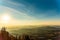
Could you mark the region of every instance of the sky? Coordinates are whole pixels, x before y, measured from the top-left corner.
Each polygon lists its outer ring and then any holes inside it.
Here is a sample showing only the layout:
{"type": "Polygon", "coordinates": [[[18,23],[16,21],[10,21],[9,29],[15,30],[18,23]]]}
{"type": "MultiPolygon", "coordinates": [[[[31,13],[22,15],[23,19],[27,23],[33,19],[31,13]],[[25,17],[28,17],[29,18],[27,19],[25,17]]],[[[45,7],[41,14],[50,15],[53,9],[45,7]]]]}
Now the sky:
{"type": "MultiPolygon", "coordinates": [[[[9,23],[4,23],[6,24],[2,23],[5,21],[1,22],[0,23],[1,25],[60,25],[60,0],[0,0],[0,16],[7,14],[11,17],[11,19],[9,23]],[[16,23],[17,24],[15,24],[15,23],[16,23]]],[[[1,19],[0,18],[0,20],[1,20],[1,19]]]]}

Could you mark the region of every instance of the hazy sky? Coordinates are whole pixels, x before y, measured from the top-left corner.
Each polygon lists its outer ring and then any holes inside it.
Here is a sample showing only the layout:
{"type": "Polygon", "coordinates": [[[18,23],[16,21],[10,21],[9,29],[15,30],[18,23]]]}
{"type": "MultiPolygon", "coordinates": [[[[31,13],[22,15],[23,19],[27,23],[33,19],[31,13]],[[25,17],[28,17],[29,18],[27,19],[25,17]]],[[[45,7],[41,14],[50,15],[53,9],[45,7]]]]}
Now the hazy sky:
{"type": "MultiPolygon", "coordinates": [[[[19,22],[20,25],[21,23],[23,24],[22,22],[26,22],[24,24],[28,23],[27,24],[31,24],[34,23],[34,24],[37,23],[37,24],[56,24],[56,25],[60,25],[60,0],[0,0],[0,15],[2,15],[2,14],[9,14],[13,19],[14,22],[13,24],[16,22],[17,23],[19,22]],[[16,21],[14,21],[15,19],[16,21]],[[19,21],[17,22],[17,21],[19,21]]],[[[12,22],[11,22],[12,23],[12,22]]]]}

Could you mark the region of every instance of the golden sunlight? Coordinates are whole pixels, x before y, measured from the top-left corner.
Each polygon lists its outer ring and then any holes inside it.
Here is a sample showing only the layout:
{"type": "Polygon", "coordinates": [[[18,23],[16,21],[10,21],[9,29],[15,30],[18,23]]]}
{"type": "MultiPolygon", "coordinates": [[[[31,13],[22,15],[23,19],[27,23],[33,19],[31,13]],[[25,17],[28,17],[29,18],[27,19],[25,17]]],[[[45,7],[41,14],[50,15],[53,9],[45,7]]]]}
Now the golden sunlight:
{"type": "Polygon", "coordinates": [[[5,14],[6,15],[2,15],[1,19],[3,23],[8,23],[11,19],[11,17],[9,15],[5,14]]]}
{"type": "Polygon", "coordinates": [[[6,21],[10,20],[10,17],[6,15],[5,14],[2,18],[2,20],[6,21]]]}

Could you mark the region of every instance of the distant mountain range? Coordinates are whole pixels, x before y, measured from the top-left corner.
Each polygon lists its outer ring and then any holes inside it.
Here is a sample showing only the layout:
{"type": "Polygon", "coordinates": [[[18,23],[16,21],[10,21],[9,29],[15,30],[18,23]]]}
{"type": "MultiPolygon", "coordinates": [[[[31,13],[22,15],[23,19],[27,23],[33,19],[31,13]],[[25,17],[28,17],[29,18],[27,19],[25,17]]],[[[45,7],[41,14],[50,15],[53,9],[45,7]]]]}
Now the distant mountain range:
{"type": "Polygon", "coordinates": [[[16,30],[10,30],[11,34],[16,35],[26,34],[30,35],[35,34],[42,34],[47,33],[51,33],[55,31],[59,31],[58,30],[60,31],[60,26],[41,26],[41,27],[29,28],[20,28],[19,30],[19,28],[16,30]]]}

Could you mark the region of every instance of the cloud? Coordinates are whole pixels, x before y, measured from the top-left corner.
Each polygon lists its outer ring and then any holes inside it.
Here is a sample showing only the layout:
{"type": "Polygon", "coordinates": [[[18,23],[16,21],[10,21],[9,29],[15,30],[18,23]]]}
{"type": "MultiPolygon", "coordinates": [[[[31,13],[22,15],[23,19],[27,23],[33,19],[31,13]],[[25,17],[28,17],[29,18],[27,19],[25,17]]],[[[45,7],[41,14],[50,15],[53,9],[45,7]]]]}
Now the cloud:
{"type": "Polygon", "coordinates": [[[17,15],[18,17],[18,15],[21,16],[22,16],[22,19],[24,17],[28,19],[34,18],[32,17],[27,14],[16,10],[5,6],[0,6],[0,9],[2,12],[10,13],[11,14],[12,13],[13,15],[13,13],[17,15]],[[1,10],[1,9],[2,9],[3,10],[1,10]]]}
{"type": "Polygon", "coordinates": [[[8,4],[14,5],[17,6],[25,7],[25,5],[21,3],[18,3],[7,0],[4,0],[6,1],[2,1],[8,4]]]}

